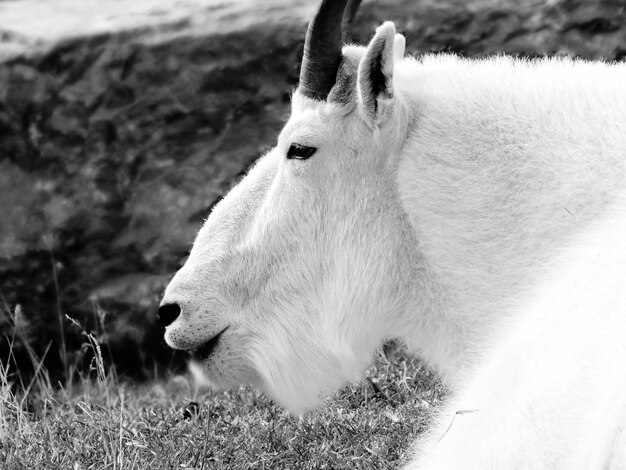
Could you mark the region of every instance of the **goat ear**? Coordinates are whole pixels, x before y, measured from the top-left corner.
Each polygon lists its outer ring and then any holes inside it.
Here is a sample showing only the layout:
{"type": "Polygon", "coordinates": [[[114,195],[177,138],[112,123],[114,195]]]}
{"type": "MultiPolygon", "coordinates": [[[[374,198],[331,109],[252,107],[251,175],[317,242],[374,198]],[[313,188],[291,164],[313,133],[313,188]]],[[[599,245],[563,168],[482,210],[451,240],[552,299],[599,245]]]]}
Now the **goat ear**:
{"type": "Polygon", "coordinates": [[[370,41],[365,54],[359,65],[358,78],[359,96],[366,115],[374,122],[383,113],[381,107],[388,103],[393,96],[393,76],[394,60],[398,60],[404,55],[404,37],[396,34],[394,22],[386,22],[377,28],[374,38],[370,41]]]}

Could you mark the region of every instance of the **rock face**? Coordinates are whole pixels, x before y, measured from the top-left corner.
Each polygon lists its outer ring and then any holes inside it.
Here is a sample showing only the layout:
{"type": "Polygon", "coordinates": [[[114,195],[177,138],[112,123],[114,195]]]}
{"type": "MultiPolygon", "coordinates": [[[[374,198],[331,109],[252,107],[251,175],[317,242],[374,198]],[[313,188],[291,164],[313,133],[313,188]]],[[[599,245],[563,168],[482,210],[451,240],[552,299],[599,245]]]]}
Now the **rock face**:
{"type": "MultiPolygon", "coordinates": [[[[270,148],[288,113],[289,95],[295,86],[309,6],[297,1],[292,14],[289,1],[272,2],[272,21],[267,21],[267,5],[250,4],[231,13],[230,19],[237,27],[199,31],[194,22],[179,20],[158,37],[138,30],[69,39],[50,48],[13,57],[0,64],[0,201],[3,207],[0,228],[0,292],[10,309],[20,304],[32,343],[40,353],[53,342],[45,362],[54,371],[60,365],[58,311],[68,314],[97,335],[120,372],[136,375],[153,370],[153,363],[171,363],[171,354],[163,347],[161,331],[154,323],[154,314],[166,282],[184,260],[194,236],[213,205],[259,155],[270,148]]],[[[469,56],[503,52],[526,55],[563,54],[595,59],[622,59],[626,53],[626,14],[621,0],[535,0],[500,2],[494,0],[398,1],[365,1],[354,24],[354,40],[365,44],[381,19],[392,19],[407,38],[409,53],[447,50],[469,56]]],[[[82,363],[81,338],[77,328],[65,321],[70,363],[82,363]]],[[[7,342],[0,343],[0,358],[7,358],[7,342]]],[[[0,30],[0,43],[14,37],[0,30]]],[[[0,319],[0,327],[9,332],[9,323],[0,319]]]]}

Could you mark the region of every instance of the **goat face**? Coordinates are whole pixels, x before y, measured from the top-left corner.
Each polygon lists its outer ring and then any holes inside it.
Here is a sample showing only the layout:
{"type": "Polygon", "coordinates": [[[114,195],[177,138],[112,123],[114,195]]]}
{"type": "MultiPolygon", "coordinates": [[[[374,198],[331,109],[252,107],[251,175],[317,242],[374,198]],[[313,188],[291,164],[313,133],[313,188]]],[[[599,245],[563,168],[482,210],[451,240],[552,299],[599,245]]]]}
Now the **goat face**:
{"type": "Polygon", "coordinates": [[[404,142],[406,119],[401,98],[393,94],[392,75],[394,57],[403,55],[403,37],[396,37],[393,23],[382,24],[368,48],[345,48],[337,81],[326,100],[307,98],[299,90],[293,95],[291,116],[278,139],[276,147],[258,161],[246,177],[216,206],[198,235],[187,261],[168,286],[162,304],[167,319],[166,342],[173,348],[195,351],[195,362],[212,384],[222,388],[248,382],[261,388],[296,413],[313,405],[325,393],[358,376],[383,338],[387,337],[405,306],[418,264],[414,251],[416,244],[399,202],[396,186],[397,155],[404,142]]]}

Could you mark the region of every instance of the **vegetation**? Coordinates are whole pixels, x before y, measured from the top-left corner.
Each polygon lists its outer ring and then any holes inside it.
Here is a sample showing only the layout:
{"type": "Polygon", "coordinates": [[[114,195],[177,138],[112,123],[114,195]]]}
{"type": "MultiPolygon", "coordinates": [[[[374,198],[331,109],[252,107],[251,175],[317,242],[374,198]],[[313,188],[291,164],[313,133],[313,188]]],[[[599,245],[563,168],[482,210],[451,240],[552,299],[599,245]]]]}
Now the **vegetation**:
{"type": "Polygon", "coordinates": [[[0,360],[0,468],[9,470],[28,469],[280,469],[378,469],[395,468],[408,454],[412,440],[424,429],[433,409],[442,399],[444,389],[423,365],[406,355],[400,346],[391,342],[380,350],[361,385],[347,387],[316,411],[302,418],[292,416],[256,391],[248,388],[219,393],[196,389],[190,376],[182,375],[139,385],[121,382],[113,371],[106,373],[96,338],[85,333],[85,345],[93,351],[92,371],[95,379],[84,378],[62,386],[52,384],[48,374],[20,331],[19,319],[13,316],[10,343],[13,349],[19,346],[28,350],[37,375],[26,382],[14,368],[12,357],[0,360]]]}

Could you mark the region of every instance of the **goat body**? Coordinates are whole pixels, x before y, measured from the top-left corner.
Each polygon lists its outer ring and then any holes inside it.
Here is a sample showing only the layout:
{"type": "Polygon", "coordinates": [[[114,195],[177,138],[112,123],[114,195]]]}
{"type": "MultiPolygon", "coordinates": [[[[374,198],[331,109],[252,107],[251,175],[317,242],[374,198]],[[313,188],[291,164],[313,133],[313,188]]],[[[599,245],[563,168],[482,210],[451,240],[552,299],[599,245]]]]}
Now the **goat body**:
{"type": "Polygon", "coordinates": [[[377,346],[387,338],[400,338],[440,373],[455,393],[428,437],[421,439],[409,469],[626,469],[626,140],[626,65],[555,59],[529,61],[498,57],[474,61],[446,55],[404,59],[404,37],[396,35],[393,23],[382,24],[368,47],[344,47],[334,86],[329,91],[317,82],[293,95],[292,114],[275,145],[213,211],[196,240],[189,258],[167,288],[163,302],[168,319],[166,340],[174,348],[196,350],[196,367],[214,384],[225,387],[241,383],[255,384],[294,412],[303,412],[344,382],[358,379],[377,346]]]}

